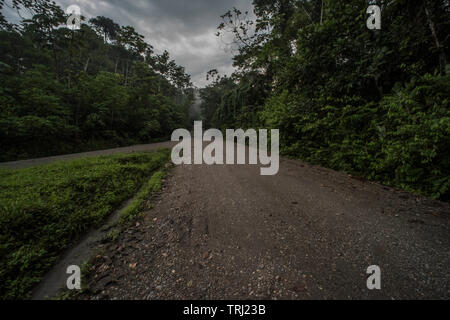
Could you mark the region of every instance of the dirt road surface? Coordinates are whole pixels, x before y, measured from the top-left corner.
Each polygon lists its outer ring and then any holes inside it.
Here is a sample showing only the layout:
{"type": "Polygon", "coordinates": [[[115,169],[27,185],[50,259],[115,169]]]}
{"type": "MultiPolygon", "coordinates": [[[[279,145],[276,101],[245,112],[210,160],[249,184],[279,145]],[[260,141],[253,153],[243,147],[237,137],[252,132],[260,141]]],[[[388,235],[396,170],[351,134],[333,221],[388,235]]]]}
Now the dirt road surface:
{"type": "MultiPolygon", "coordinates": [[[[91,290],[78,297],[82,299],[361,299],[450,299],[450,205],[354,178],[349,175],[283,158],[277,176],[260,176],[260,166],[241,165],[237,166],[208,165],[177,166],[171,170],[162,192],[151,200],[154,209],[147,211],[145,217],[120,235],[116,241],[101,245],[88,276],[82,278],[91,290]],[[368,290],[366,268],[375,264],[381,268],[381,290],[368,290]]],[[[166,147],[173,147],[173,143],[155,144],[1,164],[0,167],[19,168],[82,157],[154,150],[166,147]]]]}
{"type": "Polygon", "coordinates": [[[275,176],[260,176],[259,166],[185,165],[173,168],[160,195],[152,199],[153,209],[147,212],[144,219],[121,234],[115,242],[105,245],[93,264],[89,278],[85,280],[91,289],[81,299],[368,299],[450,299],[450,231],[450,205],[353,178],[348,175],[292,160],[282,159],[279,174],[275,176]],[[381,268],[381,290],[368,290],[366,268],[375,264],[381,268]]]}

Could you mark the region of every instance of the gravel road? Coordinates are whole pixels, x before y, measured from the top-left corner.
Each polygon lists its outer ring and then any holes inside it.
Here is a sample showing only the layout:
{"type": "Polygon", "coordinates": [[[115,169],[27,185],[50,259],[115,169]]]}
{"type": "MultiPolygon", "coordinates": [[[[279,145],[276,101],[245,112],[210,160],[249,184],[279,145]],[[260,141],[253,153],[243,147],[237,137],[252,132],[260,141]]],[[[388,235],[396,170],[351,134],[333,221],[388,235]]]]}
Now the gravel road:
{"type": "Polygon", "coordinates": [[[95,259],[88,280],[90,291],[80,299],[363,299],[450,299],[450,289],[450,205],[350,177],[344,174],[292,160],[282,159],[278,176],[260,176],[259,167],[247,165],[237,166],[178,166],[172,169],[161,194],[151,200],[153,207],[143,219],[121,234],[115,242],[102,246],[102,252],[95,259]],[[381,290],[368,290],[366,270],[371,264],[381,267],[381,290]]]}

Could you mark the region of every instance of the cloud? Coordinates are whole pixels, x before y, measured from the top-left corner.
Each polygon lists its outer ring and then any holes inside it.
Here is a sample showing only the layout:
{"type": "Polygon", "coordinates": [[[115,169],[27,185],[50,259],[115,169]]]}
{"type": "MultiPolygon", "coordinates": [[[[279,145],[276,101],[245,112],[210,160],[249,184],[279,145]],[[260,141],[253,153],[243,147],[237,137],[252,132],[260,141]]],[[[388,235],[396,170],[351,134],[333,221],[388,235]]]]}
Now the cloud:
{"type": "Polygon", "coordinates": [[[146,41],[153,45],[156,51],[160,53],[167,50],[175,61],[186,68],[186,72],[191,75],[195,85],[202,88],[206,83],[206,73],[216,67],[222,74],[229,74],[233,72],[232,61],[232,53],[226,47],[221,39],[215,36],[217,26],[220,22],[220,16],[235,6],[243,11],[251,11],[252,0],[99,0],[54,0],[64,9],[73,4],[80,6],[83,15],[89,18],[101,15],[111,18],[121,25],[130,25],[146,37],[146,41]]]}

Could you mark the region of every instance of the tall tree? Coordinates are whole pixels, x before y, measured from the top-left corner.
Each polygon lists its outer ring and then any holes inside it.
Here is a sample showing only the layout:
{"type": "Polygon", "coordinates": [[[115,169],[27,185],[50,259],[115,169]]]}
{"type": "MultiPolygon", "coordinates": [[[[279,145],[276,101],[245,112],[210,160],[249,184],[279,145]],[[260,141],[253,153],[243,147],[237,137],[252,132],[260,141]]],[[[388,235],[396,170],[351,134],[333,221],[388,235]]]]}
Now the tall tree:
{"type": "Polygon", "coordinates": [[[89,22],[98,33],[102,35],[105,43],[109,41],[113,41],[117,39],[118,34],[120,31],[120,26],[111,19],[102,16],[98,16],[98,17],[90,19],[89,22]]]}

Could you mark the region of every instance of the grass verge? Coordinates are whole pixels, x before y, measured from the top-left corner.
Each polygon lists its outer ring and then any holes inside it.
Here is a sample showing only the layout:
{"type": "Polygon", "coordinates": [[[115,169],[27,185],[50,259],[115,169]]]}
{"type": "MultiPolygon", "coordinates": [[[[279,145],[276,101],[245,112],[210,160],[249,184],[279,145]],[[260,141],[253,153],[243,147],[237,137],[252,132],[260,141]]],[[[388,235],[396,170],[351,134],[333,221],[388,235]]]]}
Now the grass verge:
{"type": "MultiPolygon", "coordinates": [[[[18,170],[0,170],[0,299],[26,299],[30,297],[32,288],[39,283],[42,277],[56,261],[60,254],[83,235],[92,228],[100,226],[107,216],[120,207],[124,201],[132,197],[152,174],[155,179],[151,179],[147,186],[151,190],[158,185],[158,172],[170,160],[170,150],[163,150],[158,152],[120,155],[83,159],[18,170]]],[[[134,214],[129,211],[129,218],[134,214]]]]}
{"type": "MultiPolygon", "coordinates": [[[[105,237],[102,241],[102,243],[112,243],[116,241],[124,230],[134,222],[143,216],[146,210],[151,209],[149,199],[154,193],[161,192],[163,180],[166,175],[166,167],[155,172],[147,183],[145,183],[139,192],[135,196],[131,202],[120,213],[120,219],[110,232],[105,237]]],[[[95,260],[97,255],[104,255],[100,252],[95,253],[97,254],[91,256],[83,265],[81,274],[85,276],[82,282],[82,287],[80,291],[63,288],[53,300],[77,300],[81,296],[85,294],[89,294],[90,288],[89,280],[85,280],[91,278],[91,267],[95,260]]]]}
{"type": "Polygon", "coordinates": [[[155,172],[149,181],[142,188],[136,196],[131,203],[121,214],[121,222],[129,222],[144,211],[144,209],[150,209],[150,204],[145,203],[151,193],[159,192],[162,187],[162,181],[166,173],[162,170],[158,170],[160,171],[155,172]]]}

